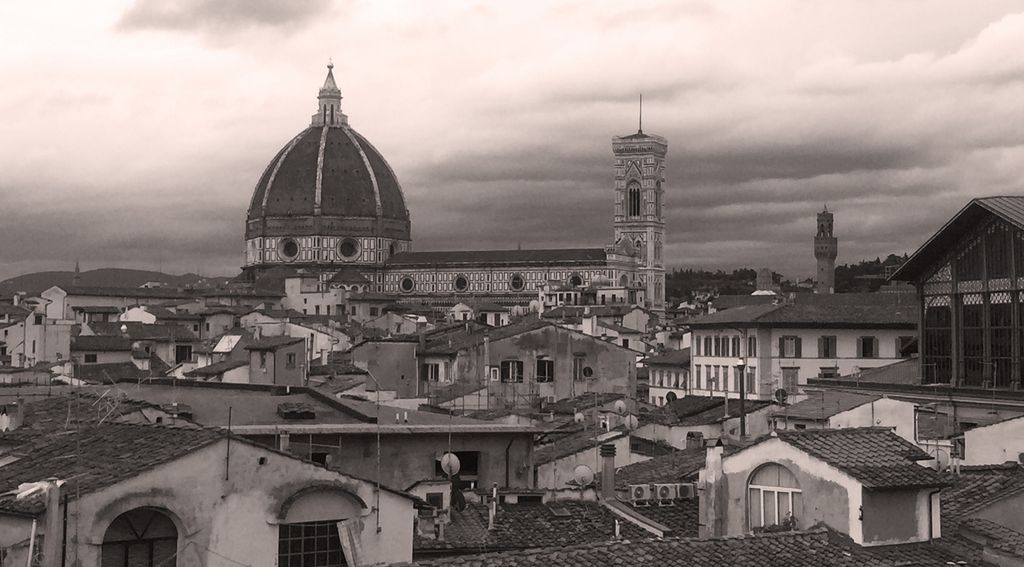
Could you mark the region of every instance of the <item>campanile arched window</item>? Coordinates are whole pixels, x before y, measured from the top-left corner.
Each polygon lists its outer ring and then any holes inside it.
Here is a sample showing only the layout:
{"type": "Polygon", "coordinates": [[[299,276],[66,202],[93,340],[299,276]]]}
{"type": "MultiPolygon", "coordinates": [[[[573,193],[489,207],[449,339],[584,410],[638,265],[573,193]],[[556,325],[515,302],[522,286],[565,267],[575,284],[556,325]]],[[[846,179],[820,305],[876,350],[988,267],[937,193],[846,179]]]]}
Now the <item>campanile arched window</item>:
{"type": "Polygon", "coordinates": [[[802,493],[797,480],[793,473],[783,466],[773,463],[768,463],[757,469],[751,477],[748,486],[748,523],[751,530],[757,531],[775,526],[798,529],[798,522],[802,514],[802,493]]]}
{"type": "Polygon", "coordinates": [[[633,181],[627,186],[628,208],[628,216],[633,217],[641,216],[641,188],[639,182],[633,181]]]}

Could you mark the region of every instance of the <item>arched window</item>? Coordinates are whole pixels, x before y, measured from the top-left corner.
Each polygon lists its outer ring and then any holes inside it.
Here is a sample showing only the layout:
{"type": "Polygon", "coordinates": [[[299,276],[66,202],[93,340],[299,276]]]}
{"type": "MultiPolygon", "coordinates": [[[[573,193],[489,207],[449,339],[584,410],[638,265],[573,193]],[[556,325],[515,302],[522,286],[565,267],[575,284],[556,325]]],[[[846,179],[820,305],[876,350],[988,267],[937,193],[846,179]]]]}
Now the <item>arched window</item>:
{"type": "Polygon", "coordinates": [[[126,566],[163,567],[175,567],[178,539],[178,531],[172,520],[161,511],[153,508],[137,508],[120,515],[111,524],[105,532],[101,549],[102,565],[116,567],[126,566]]]}
{"type": "Polygon", "coordinates": [[[639,183],[635,182],[631,182],[627,187],[628,203],[628,216],[636,217],[641,215],[641,189],[639,183]]]}
{"type": "Polygon", "coordinates": [[[799,519],[802,515],[802,492],[795,476],[783,466],[770,462],[756,470],[750,479],[748,487],[748,521],[751,530],[758,531],[778,526],[778,529],[798,529],[799,519]]]}

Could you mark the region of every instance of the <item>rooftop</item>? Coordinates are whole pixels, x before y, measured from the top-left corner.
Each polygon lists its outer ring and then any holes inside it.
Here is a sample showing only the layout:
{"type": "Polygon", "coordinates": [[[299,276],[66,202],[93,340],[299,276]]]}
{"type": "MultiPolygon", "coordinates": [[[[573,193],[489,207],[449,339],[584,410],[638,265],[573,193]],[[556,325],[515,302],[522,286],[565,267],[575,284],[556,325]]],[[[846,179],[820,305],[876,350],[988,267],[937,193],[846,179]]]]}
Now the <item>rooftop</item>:
{"type": "MultiPolygon", "coordinates": [[[[488,505],[470,504],[462,511],[451,509],[451,523],[445,526],[444,540],[416,537],[414,541],[414,554],[423,555],[428,551],[466,551],[477,552],[523,549],[545,546],[567,546],[587,542],[599,542],[613,539],[615,534],[615,520],[619,517],[599,503],[578,501],[558,501],[547,504],[532,503],[498,504],[494,530],[488,530],[488,505]]],[[[627,521],[620,519],[621,534],[626,537],[643,537],[646,532],[627,521]]]]}
{"type": "Polygon", "coordinates": [[[932,469],[920,465],[915,462],[932,458],[916,446],[893,433],[891,429],[880,427],[776,431],[767,438],[775,436],[782,441],[819,459],[848,474],[869,489],[942,487],[947,485],[948,481],[932,469]]]}
{"type": "Polygon", "coordinates": [[[245,350],[276,350],[283,347],[300,343],[305,341],[303,337],[277,336],[265,337],[251,342],[245,346],[245,350]]]}
{"type": "Polygon", "coordinates": [[[792,302],[775,305],[744,305],[690,319],[686,323],[695,329],[714,328],[731,325],[751,327],[840,328],[916,328],[918,313],[916,297],[904,297],[904,294],[858,293],[820,295],[808,294],[797,296],[792,302]]]}
{"type": "Polygon", "coordinates": [[[533,465],[537,466],[595,448],[602,444],[628,435],[627,431],[621,430],[606,431],[594,425],[589,429],[570,434],[549,443],[535,447],[533,455],[533,465]]]}
{"type": "Polygon", "coordinates": [[[959,475],[946,474],[946,478],[950,484],[941,491],[941,509],[943,525],[953,525],[972,514],[994,503],[1024,491],[1024,466],[1017,463],[1011,462],[999,465],[971,466],[961,466],[959,475]]]}
{"type": "Polygon", "coordinates": [[[695,566],[742,567],[784,566],[789,567],[853,566],[866,567],[961,564],[978,565],[982,562],[956,563],[966,558],[935,544],[914,544],[873,548],[860,547],[824,527],[809,530],[713,539],[678,538],[650,539],[627,539],[563,546],[556,546],[500,553],[487,553],[416,562],[417,566],[437,565],[475,567],[591,567],[603,565],[627,565],[635,567],[691,567],[695,566]]]}
{"type": "Polygon", "coordinates": [[[814,392],[810,392],[807,399],[774,411],[771,415],[800,419],[824,421],[836,415],[866,404],[882,399],[882,396],[833,390],[822,390],[814,392]]]}
{"type": "Polygon", "coordinates": [[[616,472],[615,479],[616,489],[625,490],[632,484],[671,483],[687,482],[704,466],[707,452],[704,447],[696,447],[691,449],[679,450],[641,462],[628,465],[621,468],[616,472]]]}
{"type": "Polygon", "coordinates": [[[228,360],[197,368],[184,373],[185,376],[192,377],[199,377],[208,378],[217,376],[225,372],[248,365],[250,361],[242,360],[228,360]]]}
{"type": "Polygon", "coordinates": [[[691,350],[688,348],[678,350],[673,350],[649,357],[644,362],[648,365],[689,366],[691,358],[691,350]]]}
{"type": "Polygon", "coordinates": [[[387,262],[388,266],[432,265],[437,264],[470,266],[475,265],[528,265],[552,263],[576,263],[584,265],[603,265],[607,259],[604,248],[588,248],[584,249],[497,250],[461,251],[401,252],[390,257],[387,262]]]}
{"type": "Polygon", "coordinates": [[[87,352],[127,352],[132,350],[132,341],[127,338],[119,336],[108,336],[80,335],[72,339],[71,347],[72,351],[87,352]]]}

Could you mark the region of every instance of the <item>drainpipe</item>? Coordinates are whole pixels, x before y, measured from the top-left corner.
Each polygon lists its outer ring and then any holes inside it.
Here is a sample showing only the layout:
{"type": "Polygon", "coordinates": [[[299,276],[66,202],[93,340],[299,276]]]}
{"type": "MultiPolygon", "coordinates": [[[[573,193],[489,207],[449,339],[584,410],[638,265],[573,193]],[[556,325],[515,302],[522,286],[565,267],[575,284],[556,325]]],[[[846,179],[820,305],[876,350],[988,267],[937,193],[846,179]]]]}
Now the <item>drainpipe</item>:
{"type": "Polygon", "coordinates": [[[936,489],[928,494],[928,513],[929,531],[928,538],[931,542],[934,538],[934,526],[933,497],[941,492],[941,489],[936,489]]]}
{"type": "Polygon", "coordinates": [[[510,460],[510,451],[511,447],[515,440],[514,438],[510,440],[505,449],[505,486],[510,488],[510,471],[511,467],[510,460]]]}

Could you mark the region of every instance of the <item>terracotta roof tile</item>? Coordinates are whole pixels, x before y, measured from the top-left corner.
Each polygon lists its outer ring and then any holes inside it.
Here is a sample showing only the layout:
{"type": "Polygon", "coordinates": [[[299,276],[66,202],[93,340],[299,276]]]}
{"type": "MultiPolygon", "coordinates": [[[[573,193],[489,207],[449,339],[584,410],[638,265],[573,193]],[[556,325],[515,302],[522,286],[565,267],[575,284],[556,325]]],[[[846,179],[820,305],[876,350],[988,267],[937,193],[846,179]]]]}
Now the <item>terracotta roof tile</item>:
{"type": "Polygon", "coordinates": [[[975,466],[962,466],[958,475],[947,474],[945,478],[951,483],[941,492],[941,510],[943,525],[952,525],[964,518],[994,503],[1024,491],[1024,467],[1016,463],[1008,463],[999,465],[975,466]]]}

